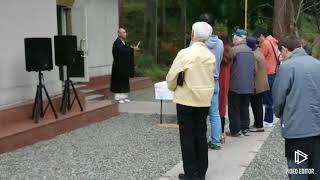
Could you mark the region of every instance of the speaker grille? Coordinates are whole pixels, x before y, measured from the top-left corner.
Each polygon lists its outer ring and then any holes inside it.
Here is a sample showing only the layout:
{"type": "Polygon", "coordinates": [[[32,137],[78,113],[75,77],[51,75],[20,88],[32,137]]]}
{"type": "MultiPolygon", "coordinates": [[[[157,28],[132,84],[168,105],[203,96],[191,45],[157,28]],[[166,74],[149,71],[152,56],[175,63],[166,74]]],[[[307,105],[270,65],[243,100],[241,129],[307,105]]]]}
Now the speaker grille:
{"type": "Polygon", "coordinates": [[[25,38],[24,43],[25,41],[25,52],[26,70],[30,72],[31,71],[44,71],[48,70],[49,71],[53,69],[52,54],[52,43],[51,38],[25,38]]]}
{"type": "Polygon", "coordinates": [[[56,36],[54,37],[55,51],[55,62],[57,66],[71,65],[75,62],[77,51],[77,40],[76,36],[56,36]]]}

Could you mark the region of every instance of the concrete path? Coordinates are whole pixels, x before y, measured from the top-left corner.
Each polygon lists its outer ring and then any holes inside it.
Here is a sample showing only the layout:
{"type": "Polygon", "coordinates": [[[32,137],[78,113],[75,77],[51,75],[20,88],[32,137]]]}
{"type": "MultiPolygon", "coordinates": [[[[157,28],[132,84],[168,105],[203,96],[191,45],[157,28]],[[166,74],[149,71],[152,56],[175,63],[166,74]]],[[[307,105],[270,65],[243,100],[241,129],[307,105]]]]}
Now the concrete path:
{"type": "MultiPolygon", "coordinates": [[[[272,128],[266,130],[266,132],[260,133],[251,133],[250,137],[231,138],[227,138],[227,142],[223,146],[221,151],[217,151],[209,150],[209,168],[207,174],[207,179],[209,180],[213,179],[226,180],[236,180],[240,179],[244,172],[260,149],[269,135],[272,130],[272,128]]],[[[133,102],[126,104],[120,104],[120,112],[132,113],[155,114],[159,114],[160,110],[160,102],[133,101],[133,102]]],[[[182,161],[174,167],[160,178],[159,180],[178,180],[178,174],[183,172],[182,161]]],[[[172,115],[176,114],[176,110],[174,104],[170,102],[165,102],[163,106],[163,113],[166,114],[172,115]]],[[[251,120],[254,119],[251,111],[251,120]]],[[[278,120],[276,118],[276,123],[278,120]]],[[[228,128],[226,127],[226,128],[228,132],[228,128]]]]}
{"type": "MultiPolygon", "coordinates": [[[[209,180],[213,179],[226,180],[236,180],[240,179],[245,170],[258,152],[260,148],[270,133],[270,129],[266,131],[268,132],[252,134],[250,137],[231,138],[227,138],[227,142],[223,146],[223,150],[217,151],[209,150],[209,167],[206,178],[209,180]]],[[[183,172],[182,163],[182,161],[158,180],[178,180],[178,174],[183,172]]]]}
{"type": "MultiPolygon", "coordinates": [[[[119,111],[122,113],[126,113],[145,114],[160,114],[160,101],[150,102],[152,101],[131,101],[133,102],[123,104],[119,104],[119,111]]],[[[173,102],[163,101],[163,114],[166,115],[175,115],[176,113],[176,109],[175,104],[171,103],[173,102]]]]}

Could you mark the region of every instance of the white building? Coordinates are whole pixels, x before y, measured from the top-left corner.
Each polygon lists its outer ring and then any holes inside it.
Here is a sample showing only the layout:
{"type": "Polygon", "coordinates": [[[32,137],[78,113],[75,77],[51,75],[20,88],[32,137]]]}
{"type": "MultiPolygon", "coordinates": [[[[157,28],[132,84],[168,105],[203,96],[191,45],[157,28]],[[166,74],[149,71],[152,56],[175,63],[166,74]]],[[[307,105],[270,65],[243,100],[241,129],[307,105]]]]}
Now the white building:
{"type": "MultiPolygon", "coordinates": [[[[37,73],[25,71],[24,37],[52,37],[58,34],[58,27],[57,4],[56,0],[1,0],[0,13],[0,103],[0,107],[20,103],[34,98],[38,79],[37,73]]],[[[118,23],[118,0],[76,0],[71,8],[72,20],[72,33],[83,37],[78,37],[78,41],[86,38],[88,54],[87,64],[89,77],[107,75],[111,73],[112,57],[112,44],[117,35],[118,23]]],[[[54,65],[54,70],[44,73],[46,85],[50,95],[61,94],[62,84],[59,78],[59,73],[58,68],[54,65]]],[[[62,31],[66,31],[66,24],[64,14],[62,14],[62,31]]]]}

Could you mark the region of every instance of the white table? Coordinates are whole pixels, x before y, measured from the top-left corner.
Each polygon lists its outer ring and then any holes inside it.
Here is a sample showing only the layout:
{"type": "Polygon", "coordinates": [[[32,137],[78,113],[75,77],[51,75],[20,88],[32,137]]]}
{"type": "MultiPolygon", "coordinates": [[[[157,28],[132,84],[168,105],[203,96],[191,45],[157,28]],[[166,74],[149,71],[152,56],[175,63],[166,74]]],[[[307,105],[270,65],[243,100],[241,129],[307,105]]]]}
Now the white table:
{"type": "Polygon", "coordinates": [[[168,86],[166,81],[164,81],[154,84],[155,90],[155,98],[156,100],[160,100],[160,123],[161,125],[163,121],[162,120],[163,103],[163,101],[172,101],[173,99],[173,92],[168,89],[168,86]]]}

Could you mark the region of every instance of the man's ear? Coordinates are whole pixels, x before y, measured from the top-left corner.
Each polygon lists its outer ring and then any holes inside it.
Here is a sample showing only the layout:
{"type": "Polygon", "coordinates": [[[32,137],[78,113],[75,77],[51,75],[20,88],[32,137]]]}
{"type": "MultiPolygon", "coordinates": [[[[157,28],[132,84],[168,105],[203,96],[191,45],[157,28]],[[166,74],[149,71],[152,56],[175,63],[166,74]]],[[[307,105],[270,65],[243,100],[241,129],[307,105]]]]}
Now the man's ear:
{"type": "Polygon", "coordinates": [[[194,32],[192,30],[191,37],[192,42],[194,39],[194,32]]]}

